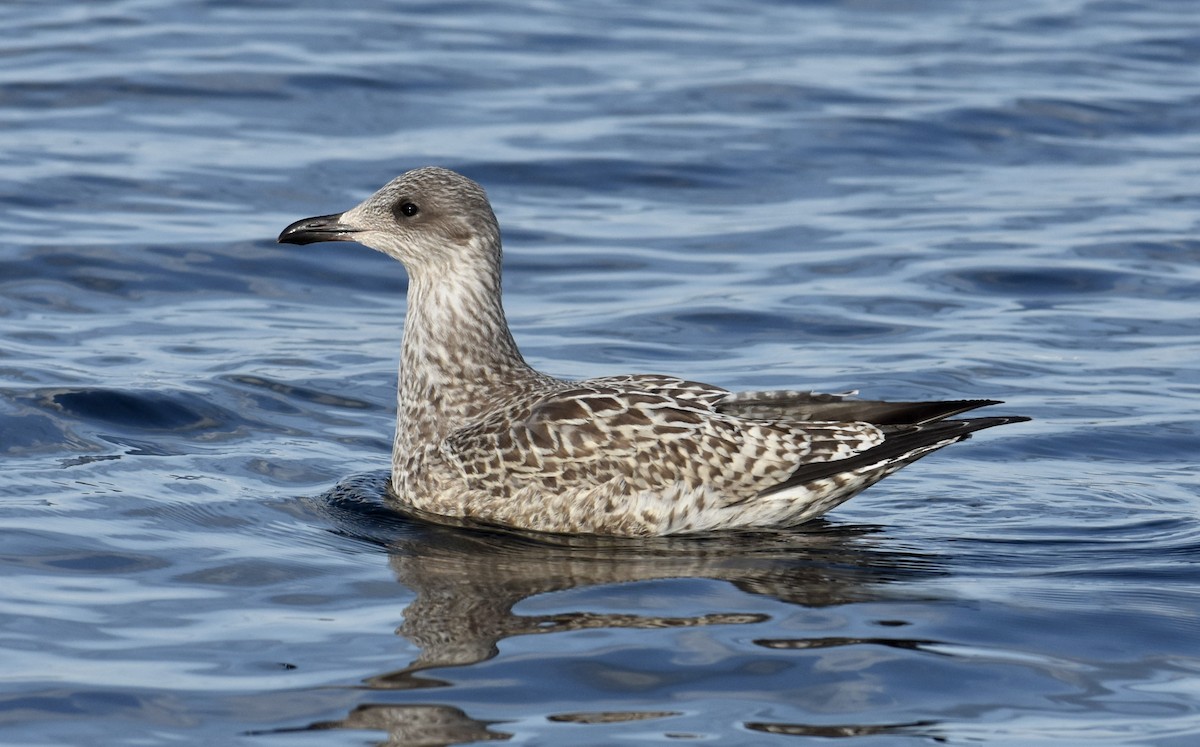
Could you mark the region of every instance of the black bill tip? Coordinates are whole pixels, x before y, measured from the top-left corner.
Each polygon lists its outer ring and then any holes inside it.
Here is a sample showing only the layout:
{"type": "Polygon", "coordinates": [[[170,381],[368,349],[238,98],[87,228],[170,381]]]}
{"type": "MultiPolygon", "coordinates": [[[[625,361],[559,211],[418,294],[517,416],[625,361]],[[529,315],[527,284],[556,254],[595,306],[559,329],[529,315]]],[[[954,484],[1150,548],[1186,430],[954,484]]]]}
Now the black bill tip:
{"type": "Polygon", "coordinates": [[[353,241],[353,236],[358,230],[340,223],[341,213],[302,219],[293,223],[285,228],[277,239],[278,243],[301,245],[330,241],[353,241]]]}

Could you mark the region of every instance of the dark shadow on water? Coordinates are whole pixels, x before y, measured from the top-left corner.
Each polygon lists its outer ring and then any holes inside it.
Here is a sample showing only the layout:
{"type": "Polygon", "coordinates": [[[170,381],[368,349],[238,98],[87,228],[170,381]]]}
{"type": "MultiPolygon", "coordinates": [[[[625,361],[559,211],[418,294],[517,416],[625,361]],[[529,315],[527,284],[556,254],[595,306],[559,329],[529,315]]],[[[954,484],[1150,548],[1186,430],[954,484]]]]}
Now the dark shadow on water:
{"type": "MultiPolygon", "coordinates": [[[[604,585],[667,579],[709,579],[727,582],[745,592],[805,607],[825,607],[880,598],[886,585],[944,574],[936,558],[878,547],[873,540],[877,528],[814,522],[802,531],[739,533],[683,538],[638,539],[543,535],[480,527],[446,526],[409,516],[390,507],[386,501],[386,473],[353,477],[307,503],[340,535],[384,549],[397,580],[416,595],[405,609],[397,632],[420,649],[419,655],[404,666],[364,679],[365,688],[398,701],[361,704],[341,720],[314,723],[296,730],[341,728],[387,730],[386,744],[450,744],[507,738],[512,735],[490,729],[494,722],[476,721],[455,704],[411,704],[397,692],[452,686],[450,682],[424,673],[430,669],[471,666],[495,657],[501,641],[515,636],[542,635],[589,629],[652,629],[764,623],[769,617],[759,612],[728,612],[671,616],[581,611],[542,615],[516,615],[513,607],[529,597],[558,591],[604,585]]],[[[921,733],[925,724],[820,726],[744,724],[745,728],[780,733],[845,736],[890,732],[921,733]]],[[[551,715],[550,720],[577,723],[619,722],[670,717],[679,713],[654,711],[607,711],[551,715]]],[[[917,647],[926,642],[900,639],[856,640],[839,638],[836,645],[878,642],[897,647],[917,647]]],[[[804,645],[759,640],[756,645],[804,645]]],[[[812,641],[813,646],[834,645],[828,638],[812,641]]]]}

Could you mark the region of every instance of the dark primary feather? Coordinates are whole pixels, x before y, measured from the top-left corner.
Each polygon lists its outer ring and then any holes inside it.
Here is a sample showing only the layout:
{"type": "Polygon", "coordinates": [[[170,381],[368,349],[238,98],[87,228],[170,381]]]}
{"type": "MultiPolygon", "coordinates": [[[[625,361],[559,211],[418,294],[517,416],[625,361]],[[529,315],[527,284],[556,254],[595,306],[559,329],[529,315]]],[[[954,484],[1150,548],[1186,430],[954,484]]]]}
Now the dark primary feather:
{"type": "Polygon", "coordinates": [[[765,496],[797,486],[855,471],[869,471],[872,466],[891,462],[897,469],[943,446],[966,439],[974,432],[992,427],[1031,420],[1023,416],[998,416],[958,420],[945,420],[908,426],[894,426],[885,428],[886,437],[883,444],[845,459],[833,461],[802,464],[786,480],[763,491],[758,495],[765,496]]]}
{"type": "Polygon", "coordinates": [[[845,399],[843,395],[789,391],[766,391],[735,394],[717,403],[716,408],[719,412],[746,418],[798,421],[820,421],[865,422],[877,425],[912,425],[933,422],[978,408],[1002,403],[996,400],[966,400],[923,402],[888,402],[845,399]]]}

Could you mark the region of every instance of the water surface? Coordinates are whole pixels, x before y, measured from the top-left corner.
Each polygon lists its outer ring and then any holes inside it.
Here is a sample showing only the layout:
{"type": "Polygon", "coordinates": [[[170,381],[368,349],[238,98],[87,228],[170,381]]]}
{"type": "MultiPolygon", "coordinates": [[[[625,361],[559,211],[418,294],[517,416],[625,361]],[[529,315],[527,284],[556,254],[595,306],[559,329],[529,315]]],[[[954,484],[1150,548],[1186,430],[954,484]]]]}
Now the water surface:
{"type": "Polygon", "coordinates": [[[451,744],[491,740],[564,745],[660,741],[732,744],[1193,744],[1200,735],[1197,448],[1200,431],[1200,243],[1195,239],[1200,198],[1200,30],[1189,2],[867,2],[647,5],[366,3],[341,11],[320,3],[115,1],[106,4],[5,4],[0,60],[0,536],[0,742],[8,744],[451,744]],[[873,398],[997,398],[1035,422],[990,431],[905,470],[801,531],[666,541],[550,540],[429,525],[394,514],[383,504],[405,283],[400,265],[355,245],[276,246],[272,238],[293,219],[345,209],[403,170],[428,163],[457,168],[487,186],[505,231],[507,309],[528,360],[555,375],[667,372],[729,386],[857,390],[873,398]]]}

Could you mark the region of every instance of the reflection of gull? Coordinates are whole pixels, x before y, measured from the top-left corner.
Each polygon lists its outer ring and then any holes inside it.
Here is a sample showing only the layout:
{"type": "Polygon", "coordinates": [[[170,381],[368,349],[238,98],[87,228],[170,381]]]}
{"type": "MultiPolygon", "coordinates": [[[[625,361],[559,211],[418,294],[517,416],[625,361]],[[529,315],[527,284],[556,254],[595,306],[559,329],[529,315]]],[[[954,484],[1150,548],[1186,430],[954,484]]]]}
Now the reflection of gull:
{"type": "MultiPolygon", "coordinates": [[[[444,526],[412,520],[387,508],[382,499],[388,478],[383,474],[353,478],[311,503],[339,533],[386,548],[395,576],[415,597],[404,610],[399,633],[420,649],[418,655],[404,667],[364,679],[378,701],[360,705],[341,720],[313,724],[306,729],[359,728],[387,730],[390,745],[429,745],[506,738],[503,724],[478,720],[463,712],[469,705],[455,703],[451,679],[436,678],[432,669],[469,666],[496,657],[500,643],[509,637],[590,629],[643,629],[754,624],[767,620],[762,613],[737,610],[686,615],[654,615],[578,610],[546,614],[516,614],[513,608],[527,598],[556,591],[665,579],[711,579],[730,583],[747,592],[806,607],[822,607],[876,599],[885,583],[929,577],[941,573],[935,560],[902,552],[873,550],[869,527],[832,529],[818,524],[811,533],[770,532],[683,539],[537,535],[444,526]],[[413,696],[399,691],[443,687],[440,704],[396,702],[413,696]]],[[[549,714],[546,718],[562,723],[592,724],[669,719],[681,713],[652,708],[609,710],[549,714]]],[[[751,728],[796,733],[803,725],[754,723],[751,728]]],[[[754,645],[777,647],[792,645],[787,641],[759,638],[754,645]]],[[[888,727],[846,725],[847,735],[857,728],[886,732],[888,727]]],[[[849,638],[837,645],[855,645],[849,638]]]]}
{"type": "Polygon", "coordinates": [[[441,705],[408,705],[372,704],[356,708],[345,720],[316,723],[303,730],[346,729],[387,731],[389,739],[380,745],[395,745],[399,747],[441,747],[445,745],[460,744],[509,739],[512,735],[490,730],[491,723],[471,718],[458,708],[441,705]]]}
{"type": "Polygon", "coordinates": [[[410,667],[371,681],[377,686],[411,687],[410,674],[433,667],[470,665],[495,656],[498,641],[517,635],[553,633],[589,628],[652,628],[754,623],[764,619],[758,614],[732,612],[679,617],[577,611],[550,615],[514,615],[513,606],[535,595],[576,588],[673,578],[704,578],[730,582],[742,590],[807,607],[831,606],[875,597],[879,584],[937,574],[937,564],[925,557],[893,551],[873,553],[867,528],[831,528],[818,526],[809,532],[767,532],[684,538],[627,538],[530,534],[457,528],[409,520],[380,504],[387,476],[365,475],[344,481],[314,504],[343,532],[387,547],[397,579],[417,595],[404,611],[404,622],[398,631],[422,650],[410,667]]]}
{"type": "Polygon", "coordinates": [[[420,657],[407,669],[371,681],[377,685],[405,683],[412,672],[433,667],[472,664],[495,656],[498,641],[518,635],[545,634],[588,629],[654,629],[754,623],[766,620],[766,615],[751,613],[716,613],[688,616],[673,616],[577,611],[546,615],[516,615],[512,609],[518,602],[534,595],[580,587],[667,578],[721,577],[721,557],[705,554],[679,557],[677,548],[547,546],[527,538],[479,533],[439,533],[436,542],[426,537],[394,543],[390,561],[399,581],[417,593],[416,599],[404,610],[404,622],[398,631],[421,649],[420,657]]]}
{"type": "Polygon", "coordinates": [[[855,402],[839,396],[790,391],[732,393],[713,386],[661,375],[629,375],[568,382],[539,373],[524,363],[507,325],[501,303],[499,227],[483,189],[469,179],[446,169],[426,168],[405,173],[347,212],[296,221],[280,234],[279,242],[357,241],[403,261],[410,275],[391,486],[407,506],[435,514],[545,531],[621,535],[661,535],[740,527],[790,526],[815,518],[907,464],[984,428],[1026,419],[1011,417],[946,419],[993,402],[987,400],[911,403],[855,402]]]}

